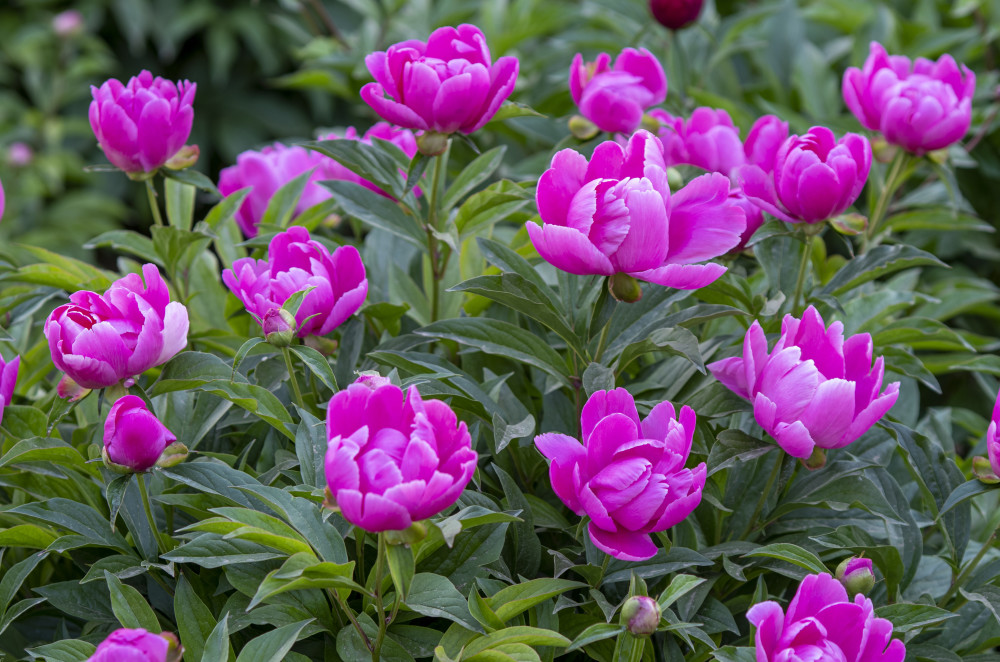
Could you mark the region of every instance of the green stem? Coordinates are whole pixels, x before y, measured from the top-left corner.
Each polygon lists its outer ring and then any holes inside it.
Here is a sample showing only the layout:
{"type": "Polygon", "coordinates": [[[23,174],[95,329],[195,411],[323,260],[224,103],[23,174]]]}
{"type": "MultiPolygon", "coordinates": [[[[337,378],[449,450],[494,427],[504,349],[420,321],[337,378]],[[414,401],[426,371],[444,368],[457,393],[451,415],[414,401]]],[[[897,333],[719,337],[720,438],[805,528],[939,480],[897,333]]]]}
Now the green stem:
{"type": "Polygon", "coordinates": [[[295,373],[289,349],[287,348],[282,348],[282,352],[289,375],[289,377],[295,400],[298,405],[303,411],[307,411],[305,404],[295,373]]]}
{"type": "Polygon", "coordinates": [[[384,533],[378,533],[378,554],[376,562],[375,583],[374,587],[375,591],[375,601],[379,621],[378,624],[379,628],[377,637],[374,645],[372,649],[372,658],[373,662],[379,662],[381,658],[380,653],[387,627],[382,591],[382,583],[384,578],[385,564],[385,558],[387,554],[385,538],[384,533]]]}
{"type": "Polygon", "coordinates": [[[156,522],[152,511],[143,473],[135,473],[145,514],[150,525],[152,534],[156,542],[158,550],[162,553],[169,551],[165,549],[157,528],[156,522]]]}
{"type": "Polygon", "coordinates": [[[805,235],[803,254],[801,259],[795,288],[793,298],[792,315],[798,314],[799,310],[799,302],[803,292],[803,288],[805,280],[805,276],[809,265],[809,261],[811,250],[811,235],[805,235]]]}
{"type": "Polygon", "coordinates": [[[628,662],[642,662],[646,643],[646,639],[637,637],[630,634],[622,635],[632,640],[629,643],[631,644],[628,658],[628,662]]]}
{"type": "Polygon", "coordinates": [[[948,591],[939,602],[939,606],[943,608],[951,599],[969,576],[973,572],[990,548],[997,535],[1000,530],[1000,523],[998,523],[989,538],[985,540],[981,548],[977,554],[961,572],[952,584],[948,591]]]}
{"type": "Polygon", "coordinates": [[[776,461],[774,466],[754,510],[753,514],[748,520],[746,526],[738,539],[743,541],[747,537],[762,512],[767,499],[773,487],[775,482],[780,474],[784,459],[783,454],[780,454],[776,461]]]}
{"type": "Polygon", "coordinates": [[[428,218],[427,229],[429,256],[431,268],[432,279],[430,295],[431,315],[430,322],[437,321],[439,310],[439,282],[443,276],[443,269],[439,264],[439,243],[433,232],[437,230],[438,204],[438,195],[442,173],[444,166],[444,155],[434,156],[434,166],[431,187],[428,200],[428,218]]]}
{"type": "Polygon", "coordinates": [[[150,207],[153,217],[155,225],[159,226],[163,226],[164,224],[156,198],[157,195],[151,178],[145,180],[145,184],[150,207]]]}
{"type": "Polygon", "coordinates": [[[335,601],[348,618],[351,623],[360,635],[367,648],[372,649],[372,644],[366,633],[358,621],[353,612],[336,589],[330,589],[329,591],[335,601]]]}
{"type": "Polygon", "coordinates": [[[909,154],[901,150],[892,160],[881,192],[871,213],[868,226],[863,238],[862,254],[874,246],[873,241],[877,234],[878,228],[887,212],[891,199],[896,191],[905,179],[904,175],[909,159],[909,154]]]}
{"type": "Polygon", "coordinates": [[[611,317],[609,316],[600,333],[599,341],[594,360],[596,362],[600,362],[607,345],[609,326],[610,328],[611,317]]]}

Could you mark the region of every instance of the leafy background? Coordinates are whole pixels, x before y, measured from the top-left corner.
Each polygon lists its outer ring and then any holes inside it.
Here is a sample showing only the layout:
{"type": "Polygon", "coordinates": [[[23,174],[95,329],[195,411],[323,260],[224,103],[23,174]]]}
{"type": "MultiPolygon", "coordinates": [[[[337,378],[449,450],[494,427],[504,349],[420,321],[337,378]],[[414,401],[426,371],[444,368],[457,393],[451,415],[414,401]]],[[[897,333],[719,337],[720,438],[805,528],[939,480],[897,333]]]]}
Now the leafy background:
{"type": "MultiPolygon", "coordinates": [[[[754,601],[789,598],[799,578],[862,552],[875,561],[880,580],[871,598],[908,644],[908,660],[994,660],[1000,637],[1000,556],[992,545],[1000,516],[996,493],[970,480],[971,456],[985,454],[983,436],[999,383],[995,183],[1000,169],[996,62],[1000,1],[709,1],[698,25],[674,36],[649,20],[644,2],[531,0],[492,2],[376,0],[326,1],[94,0],[69,3],[15,0],[0,10],[0,149],[22,140],[36,151],[26,167],[0,159],[8,206],[2,223],[0,305],[7,321],[3,352],[24,357],[14,403],[4,413],[0,466],[0,649],[9,659],[81,660],[118,625],[178,631],[191,661],[364,659],[361,640],[333,609],[337,590],[370,620],[375,548],[322,509],[323,403],[359,369],[375,369],[448,401],[470,425],[481,460],[473,488],[414,551],[409,587],[383,659],[428,659],[440,644],[447,659],[485,660],[519,642],[537,646],[537,659],[612,659],[618,605],[630,592],[659,597],[666,617],[646,660],[751,660],[745,611],[754,601]],[[559,147],[594,148],[571,137],[565,121],[574,111],[565,83],[571,57],[644,44],[666,64],[671,87],[666,107],[680,114],[700,104],[726,108],[745,132],[759,114],[776,113],[800,132],[814,124],[858,131],[839,94],[842,70],[862,63],[871,39],[908,56],[955,55],[979,76],[972,131],[943,167],[925,161],[891,209],[895,241],[854,259],[851,241],[831,232],[805,246],[772,225],[719,283],[692,294],[653,288],[631,307],[608,302],[597,279],[568,276],[539,263],[522,228],[533,213],[533,182],[559,147]],[[291,221],[295,186],[276,199],[261,239],[241,245],[228,228],[234,207],[200,189],[192,217],[178,210],[171,228],[153,230],[141,189],[118,174],[83,170],[103,161],[86,121],[89,85],[150,69],[161,76],[198,81],[194,141],[203,150],[197,169],[212,179],[243,150],[273,141],[306,141],[324,127],[367,126],[376,120],[356,92],[369,79],[362,57],[391,43],[463,21],[481,26],[495,55],[517,54],[522,69],[513,99],[543,114],[500,121],[450,150],[446,202],[455,212],[449,229],[458,254],[444,275],[441,313],[432,320],[426,250],[398,210],[341,185],[331,207],[295,220],[314,229],[331,210],[347,219],[320,232],[328,242],[359,245],[373,286],[363,314],[334,333],[335,347],[295,348],[308,382],[305,408],[292,406],[283,361],[264,345],[244,345],[257,329],[219,282],[218,271],[291,221]],[[757,520],[752,511],[779,457],[744,404],[704,373],[704,362],[730,354],[753,318],[777,332],[801,251],[812,250],[811,302],[853,332],[870,332],[903,392],[889,420],[811,473],[786,460],[757,520]],[[59,399],[40,322],[79,286],[97,290],[145,260],[160,264],[191,310],[190,350],[139,382],[163,421],[197,453],[181,465],[149,476],[161,537],[146,524],[134,482],[114,480],[96,463],[106,403],[94,394],[73,408],[59,399]],[[645,408],[664,399],[693,407],[700,417],[693,458],[710,466],[704,501],[692,517],[657,540],[664,551],[641,564],[602,561],[548,487],[546,465],[530,442],[541,431],[576,433],[579,404],[592,390],[626,385],[645,408]],[[52,33],[51,16],[72,6],[84,13],[86,30],[67,40],[52,33]],[[597,334],[609,315],[612,323],[603,352],[597,334]]],[[[884,174],[875,170],[859,210],[870,210],[884,174]]],[[[164,195],[189,195],[177,182],[164,195]]]]}

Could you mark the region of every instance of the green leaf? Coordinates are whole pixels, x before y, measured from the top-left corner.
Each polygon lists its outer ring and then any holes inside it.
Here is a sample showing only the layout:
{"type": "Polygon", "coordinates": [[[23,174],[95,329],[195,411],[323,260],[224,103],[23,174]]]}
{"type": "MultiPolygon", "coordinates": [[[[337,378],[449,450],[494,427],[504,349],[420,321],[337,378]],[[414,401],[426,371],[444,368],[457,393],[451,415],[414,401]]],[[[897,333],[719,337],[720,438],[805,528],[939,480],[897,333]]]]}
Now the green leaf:
{"type": "Polygon", "coordinates": [[[35,437],[19,441],[11,447],[9,451],[0,458],[0,467],[29,462],[49,462],[60,465],[77,467],[91,473],[97,473],[94,469],[87,466],[85,459],[77,449],[58,438],[42,437],[35,437]]]}
{"type": "Polygon", "coordinates": [[[475,639],[466,646],[463,652],[463,659],[467,659],[483,651],[499,647],[507,644],[522,643],[533,647],[544,646],[557,646],[564,647],[570,645],[570,640],[558,632],[546,629],[527,626],[516,626],[503,629],[475,639]]]}
{"type": "Polygon", "coordinates": [[[534,432],[536,424],[533,416],[529,414],[519,422],[514,424],[509,424],[501,417],[499,413],[495,413],[492,420],[494,433],[495,451],[498,453],[504,449],[512,440],[528,437],[534,432]]]}
{"type": "Polygon", "coordinates": [[[617,636],[625,631],[625,626],[619,624],[603,623],[595,623],[586,628],[573,640],[571,644],[564,652],[567,653],[580,649],[592,643],[617,636]]]}
{"type": "Polygon", "coordinates": [[[236,379],[236,374],[241,363],[252,350],[261,344],[266,342],[264,338],[260,337],[251,337],[243,343],[237,351],[233,359],[232,373],[230,378],[234,380],[236,379]]]}
{"type": "Polygon", "coordinates": [[[0,531],[0,548],[11,548],[18,547],[34,549],[45,549],[58,538],[57,534],[33,524],[20,524],[0,531]]]}
{"type": "MultiPolygon", "coordinates": [[[[383,190],[390,193],[397,199],[402,198],[407,183],[399,170],[407,168],[411,160],[395,145],[386,141],[373,141],[372,145],[355,140],[336,139],[302,143],[304,147],[317,151],[331,157],[344,167],[379,186],[383,190]]],[[[330,181],[323,181],[322,185],[328,185],[330,181]]]]}
{"type": "Polygon", "coordinates": [[[919,266],[931,266],[944,267],[948,266],[933,255],[909,245],[897,244],[892,246],[878,246],[863,255],[854,258],[838,271],[822,290],[822,294],[837,296],[847,292],[865,283],[901,270],[919,266]]]}
{"type": "Polygon", "coordinates": [[[156,615],[138,590],[121,582],[117,577],[105,570],[105,578],[110,593],[112,609],[122,626],[131,629],[142,628],[150,632],[157,633],[161,631],[156,615]]]}
{"type": "Polygon", "coordinates": [[[297,427],[294,446],[299,462],[299,469],[303,485],[321,488],[327,486],[324,470],[325,455],[327,448],[327,442],[325,422],[320,420],[307,411],[299,410],[300,421],[297,427]]]}
{"type": "Polygon", "coordinates": [[[582,378],[582,383],[584,390],[588,397],[598,390],[614,390],[616,382],[613,370],[599,363],[592,363],[585,368],[582,378]]]}
{"type": "Polygon", "coordinates": [[[901,634],[916,630],[920,630],[928,626],[936,624],[960,615],[934,606],[916,604],[898,603],[877,608],[875,612],[878,617],[887,619],[893,623],[893,631],[897,634],[901,634]]]}
{"type": "Polygon", "coordinates": [[[779,447],[734,429],[721,431],[710,450],[709,457],[706,463],[710,468],[709,475],[738,464],[751,461],[779,447]]]}
{"type": "Polygon", "coordinates": [[[644,339],[626,346],[622,351],[613,367],[616,373],[620,373],[630,363],[641,356],[650,352],[661,351],[671,355],[684,357],[690,361],[702,374],[706,373],[697,338],[687,329],[679,328],[660,328],[652,332],[644,339]]]}
{"type": "MultiPolygon", "coordinates": [[[[371,652],[353,624],[348,624],[337,633],[336,648],[339,659],[362,662],[371,659],[371,652]]],[[[387,636],[383,641],[381,656],[381,662],[414,662],[414,658],[409,651],[396,642],[393,637],[387,636]]],[[[367,613],[358,613],[357,620],[367,637],[368,641],[373,642],[377,638],[378,628],[367,613]]]]}
{"type": "Polygon", "coordinates": [[[314,619],[310,619],[277,628],[250,641],[242,650],[237,658],[237,662],[282,662],[285,656],[298,639],[300,633],[314,619]]]}
{"type": "Polygon", "coordinates": [[[246,250],[240,245],[242,238],[242,232],[235,221],[235,216],[243,202],[252,190],[252,187],[245,187],[230,194],[212,208],[204,219],[205,226],[199,224],[198,229],[208,228],[208,233],[214,235],[214,245],[224,268],[230,268],[236,260],[247,256],[246,250]]]}
{"type": "Polygon", "coordinates": [[[48,415],[43,411],[35,407],[23,405],[7,405],[3,411],[3,427],[13,437],[19,439],[29,439],[33,437],[48,437],[48,415]]]}
{"type": "Polygon", "coordinates": [[[415,333],[422,336],[450,340],[473,347],[485,353],[502,356],[540,368],[568,384],[568,373],[565,360],[549,345],[533,333],[507,322],[483,318],[456,318],[435,322],[419,329],[415,333]]]}
{"type": "Polygon", "coordinates": [[[414,575],[410,588],[409,597],[403,602],[407,608],[427,617],[448,619],[468,629],[481,632],[482,629],[472,616],[469,610],[468,602],[448,579],[438,574],[422,572],[414,575]]]}
{"type": "Polygon", "coordinates": [[[885,220],[886,228],[896,233],[915,230],[950,231],[996,232],[991,224],[971,215],[965,214],[948,207],[937,208],[923,208],[911,210],[893,215],[885,220]]]}
{"type": "Polygon", "coordinates": [[[294,345],[288,348],[300,358],[309,369],[326,387],[335,392],[337,391],[337,385],[336,378],[328,360],[318,351],[310,347],[303,345],[294,345]]]}
{"type": "Polygon", "coordinates": [[[132,553],[132,547],[120,534],[113,532],[106,517],[89,506],[64,498],[54,498],[43,502],[29,503],[10,509],[7,513],[18,514],[40,520],[71,531],[86,539],[88,544],[112,548],[126,554],[132,553]]]}
{"type": "Polygon", "coordinates": [[[140,258],[145,262],[152,262],[162,267],[163,263],[157,254],[151,239],[135,231],[119,229],[106,232],[101,234],[84,244],[82,248],[91,249],[105,247],[109,247],[115,250],[129,253],[140,258]]]}
{"type": "Polygon", "coordinates": [[[751,647],[743,647],[725,646],[712,652],[713,658],[719,662],[757,662],[755,649],[751,647]]]}
{"type": "Polygon", "coordinates": [[[182,170],[173,170],[169,168],[162,168],[160,171],[165,177],[216,195],[222,197],[221,193],[216,186],[214,182],[202,173],[191,168],[187,168],[182,170]]]}
{"type": "Polygon", "coordinates": [[[287,181],[272,195],[264,214],[261,218],[260,225],[270,225],[287,228],[295,214],[296,209],[303,192],[308,184],[313,172],[309,170],[287,181]]]}
{"type": "Polygon", "coordinates": [[[698,586],[705,582],[705,579],[692,576],[692,575],[681,574],[675,576],[671,581],[669,585],[661,594],[657,600],[662,611],[669,608],[672,604],[698,586]]]}
{"type": "Polygon", "coordinates": [[[212,630],[205,642],[201,662],[228,662],[230,658],[230,651],[228,621],[229,614],[225,614],[212,630]]]}
{"type": "Polygon", "coordinates": [[[977,479],[972,479],[956,487],[949,495],[941,507],[938,514],[938,518],[946,514],[961,503],[980,494],[987,492],[995,488],[989,485],[984,484],[977,479]]]}
{"type": "Polygon", "coordinates": [[[503,180],[471,196],[459,207],[454,219],[454,225],[459,235],[460,242],[480,232],[486,231],[498,222],[504,220],[530,203],[530,198],[523,188],[511,182],[503,180]]]}
{"type": "Polygon", "coordinates": [[[490,607],[502,621],[506,622],[523,612],[538,604],[572,589],[586,587],[584,583],[554,578],[540,578],[505,587],[486,600],[490,607]]]}
{"type": "Polygon", "coordinates": [[[812,552],[790,543],[774,543],[760,548],[743,556],[750,557],[768,557],[782,560],[793,564],[815,573],[829,573],[828,568],[812,552]]]}
{"type": "Polygon", "coordinates": [[[97,648],[94,644],[80,640],[71,639],[56,642],[32,648],[27,651],[34,659],[41,659],[47,662],[86,662],[94,653],[97,648]]]}
{"type": "Polygon", "coordinates": [[[534,284],[543,295],[546,301],[554,302],[560,313],[566,314],[558,305],[559,298],[545,282],[537,271],[532,267],[530,263],[509,247],[499,242],[482,237],[477,237],[477,244],[484,258],[502,271],[515,273],[534,284]]]}
{"type": "Polygon", "coordinates": [[[584,357],[586,353],[580,339],[572,329],[556,302],[548,297],[548,292],[539,288],[532,282],[519,274],[506,272],[499,275],[483,275],[465,281],[449,289],[450,292],[466,292],[479,295],[499,303],[538,321],[559,335],[580,357],[584,357]]]}
{"type": "Polygon", "coordinates": [[[353,581],[354,562],[340,564],[319,561],[313,554],[306,552],[294,554],[286,559],[280,568],[270,572],[261,582],[248,607],[252,608],[274,596],[290,591],[308,589],[333,589],[365,593],[365,588],[353,581]]]}
{"type": "Polygon", "coordinates": [[[998,623],[1000,623],[1000,588],[990,584],[985,584],[973,591],[967,591],[963,588],[959,589],[961,595],[970,601],[974,601],[984,605],[998,623]]]}
{"type": "Polygon", "coordinates": [[[206,568],[219,568],[230,564],[255,563],[283,557],[266,546],[239,539],[227,540],[216,534],[206,533],[164,554],[161,558],[178,564],[189,563],[206,568]]]}
{"type": "Polygon", "coordinates": [[[444,195],[442,202],[442,208],[445,213],[453,207],[480,184],[490,177],[501,165],[507,147],[502,145],[485,152],[469,163],[453,181],[444,195]]]}
{"type": "Polygon", "coordinates": [[[504,121],[508,119],[519,117],[547,117],[524,103],[505,101],[490,121],[490,123],[504,121]]]}
{"type": "Polygon", "coordinates": [[[202,660],[209,640],[214,630],[218,624],[212,613],[196,593],[183,573],[178,580],[175,589],[173,607],[178,629],[177,633],[183,645],[185,662],[198,662],[202,660]]]}
{"type": "Polygon", "coordinates": [[[38,552],[30,555],[25,559],[14,564],[5,572],[0,582],[0,620],[2,620],[11,602],[20,589],[23,583],[40,562],[48,556],[48,552],[38,552]]]}
{"type": "Polygon", "coordinates": [[[503,629],[505,625],[504,621],[499,618],[489,605],[488,601],[481,596],[477,587],[473,586],[469,595],[468,604],[469,610],[472,615],[479,623],[483,625],[487,632],[492,632],[496,630],[503,629]]]}
{"type": "Polygon", "coordinates": [[[423,251],[427,251],[427,238],[419,219],[404,212],[397,203],[356,183],[344,181],[332,180],[319,183],[331,191],[334,197],[347,214],[372,227],[378,228],[397,236],[423,251]]]}
{"type": "Polygon", "coordinates": [[[167,219],[170,225],[187,231],[192,227],[195,196],[196,190],[194,186],[169,178],[164,179],[164,195],[167,219]]]}
{"type": "Polygon", "coordinates": [[[413,550],[407,545],[390,544],[386,546],[387,559],[391,577],[397,591],[404,601],[408,595],[415,572],[415,564],[413,550]]]}

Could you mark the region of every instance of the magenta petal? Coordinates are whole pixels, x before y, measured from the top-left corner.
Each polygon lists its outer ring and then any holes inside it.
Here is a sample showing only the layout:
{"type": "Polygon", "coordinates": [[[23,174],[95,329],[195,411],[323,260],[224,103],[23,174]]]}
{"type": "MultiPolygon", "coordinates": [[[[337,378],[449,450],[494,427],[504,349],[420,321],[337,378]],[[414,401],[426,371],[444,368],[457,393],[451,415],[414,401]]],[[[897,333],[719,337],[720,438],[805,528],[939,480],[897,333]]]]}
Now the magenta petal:
{"type": "Polygon", "coordinates": [[[741,397],[749,399],[750,395],[747,387],[745,362],[742,356],[728,358],[711,363],[706,366],[715,378],[727,388],[741,397]]]}
{"type": "Polygon", "coordinates": [[[640,272],[631,272],[630,275],[638,279],[677,289],[692,290],[707,286],[722,276],[728,270],[724,266],[712,263],[701,265],[682,265],[672,264],[640,272]]]}
{"type": "Polygon", "coordinates": [[[617,532],[610,532],[600,528],[592,521],[588,526],[588,531],[595,546],[615,558],[626,561],[644,561],[656,555],[657,548],[648,534],[625,531],[617,532]]]}
{"type": "Polygon", "coordinates": [[[770,600],[751,606],[747,613],[747,618],[757,629],[755,640],[757,662],[776,662],[773,656],[777,649],[784,622],[784,614],[779,604],[770,600]]]}
{"type": "Polygon", "coordinates": [[[842,584],[827,573],[813,575],[808,575],[802,581],[786,612],[786,621],[790,623],[814,616],[822,609],[831,604],[847,601],[847,593],[842,584]]]}
{"type": "Polygon", "coordinates": [[[571,228],[548,224],[541,226],[530,222],[525,225],[530,239],[541,257],[554,266],[566,272],[581,275],[611,275],[615,272],[610,260],[595,247],[583,233],[571,228]]]}
{"type": "Polygon", "coordinates": [[[737,245],[746,226],[746,215],[739,206],[729,200],[730,183],[726,177],[716,172],[698,177],[672,196],[669,224],[669,245],[668,262],[675,264],[685,264],[704,261],[724,254],[737,245]]]}
{"type": "Polygon", "coordinates": [[[411,129],[429,130],[429,125],[423,118],[407,106],[386,97],[382,86],[377,83],[369,83],[362,87],[360,94],[362,99],[383,119],[399,126],[411,129]]]}
{"type": "Polygon", "coordinates": [[[780,447],[790,455],[797,458],[809,458],[816,444],[805,425],[800,420],[792,423],[780,423],[772,430],[767,430],[775,439],[780,447]]]}

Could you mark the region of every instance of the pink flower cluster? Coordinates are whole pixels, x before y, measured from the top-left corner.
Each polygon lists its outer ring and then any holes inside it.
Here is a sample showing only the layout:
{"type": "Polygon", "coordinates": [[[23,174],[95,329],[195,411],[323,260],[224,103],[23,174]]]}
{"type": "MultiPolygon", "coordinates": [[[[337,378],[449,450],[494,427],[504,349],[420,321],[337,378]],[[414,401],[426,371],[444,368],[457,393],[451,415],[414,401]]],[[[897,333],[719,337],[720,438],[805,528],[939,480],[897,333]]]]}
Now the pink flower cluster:
{"type": "Polygon", "coordinates": [[[645,109],[664,102],[667,94],[667,81],[665,73],[658,60],[645,48],[640,49],[626,48],[617,58],[612,68],[610,55],[602,52],[594,62],[585,63],[579,53],[575,56],[570,69],[569,86],[572,97],[582,114],[600,129],[609,132],[631,133],[640,126],[645,109]]]}

